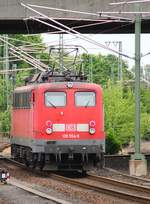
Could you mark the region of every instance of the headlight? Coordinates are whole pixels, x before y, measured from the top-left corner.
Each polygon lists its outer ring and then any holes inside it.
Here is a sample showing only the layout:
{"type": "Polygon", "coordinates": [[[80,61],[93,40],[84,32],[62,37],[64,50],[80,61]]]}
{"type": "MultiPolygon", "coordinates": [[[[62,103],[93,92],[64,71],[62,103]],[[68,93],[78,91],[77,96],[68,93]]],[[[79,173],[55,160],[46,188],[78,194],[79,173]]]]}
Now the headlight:
{"type": "Polygon", "coordinates": [[[92,120],[92,121],[89,122],[89,126],[93,128],[94,126],[95,128],[96,122],[92,120]]]}
{"type": "Polygon", "coordinates": [[[90,128],[89,130],[90,134],[95,134],[96,131],[95,128],[90,128]]]}
{"type": "Polygon", "coordinates": [[[46,131],[47,134],[51,134],[52,132],[52,128],[47,128],[46,131]]]}
{"type": "Polygon", "coordinates": [[[52,127],[52,122],[50,121],[46,121],[46,126],[51,127],[52,127]]]}

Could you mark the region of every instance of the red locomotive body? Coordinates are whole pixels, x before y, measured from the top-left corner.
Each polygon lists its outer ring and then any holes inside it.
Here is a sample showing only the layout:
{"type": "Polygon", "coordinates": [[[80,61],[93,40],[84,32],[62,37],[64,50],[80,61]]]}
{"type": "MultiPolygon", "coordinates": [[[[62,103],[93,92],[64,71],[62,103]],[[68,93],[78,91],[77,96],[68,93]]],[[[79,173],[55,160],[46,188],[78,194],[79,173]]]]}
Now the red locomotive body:
{"type": "Polygon", "coordinates": [[[53,83],[44,83],[25,86],[15,89],[13,97],[12,122],[11,137],[12,135],[12,156],[16,159],[23,161],[28,165],[32,165],[34,167],[38,166],[42,169],[44,167],[53,170],[60,170],[58,169],[67,170],[86,170],[91,169],[92,166],[103,166],[103,156],[105,149],[104,118],[103,108],[102,91],[101,87],[95,84],[80,82],[55,82],[53,83]]]}

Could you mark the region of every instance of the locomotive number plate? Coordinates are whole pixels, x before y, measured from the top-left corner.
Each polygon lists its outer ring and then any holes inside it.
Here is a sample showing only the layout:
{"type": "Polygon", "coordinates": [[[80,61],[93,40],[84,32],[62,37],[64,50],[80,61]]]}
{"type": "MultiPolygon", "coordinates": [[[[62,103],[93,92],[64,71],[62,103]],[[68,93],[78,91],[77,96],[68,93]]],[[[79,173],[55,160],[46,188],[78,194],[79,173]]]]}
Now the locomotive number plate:
{"type": "Polygon", "coordinates": [[[64,134],[62,135],[63,139],[79,139],[80,137],[80,135],[78,134],[72,134],[68,133],[70,134],[64,134]]]}

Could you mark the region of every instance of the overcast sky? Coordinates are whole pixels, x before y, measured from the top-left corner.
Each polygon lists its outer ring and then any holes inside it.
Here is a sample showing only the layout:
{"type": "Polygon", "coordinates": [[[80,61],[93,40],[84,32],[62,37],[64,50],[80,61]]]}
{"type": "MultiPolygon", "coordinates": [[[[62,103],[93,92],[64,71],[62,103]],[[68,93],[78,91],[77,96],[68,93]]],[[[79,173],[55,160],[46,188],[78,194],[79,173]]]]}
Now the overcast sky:
{"type": "MultiPolygon", "coordinates": [[[[134,38],[134,34],[99,34],[95,35],[85,35],[93,39],[98,42],[102,43],[102,44],[106,45],[105,42],[110,41],[122,41],[122,45],[123,53],[124,53],[132,57],[134,57],[134,45],[135,47],[134,38]]],[[[112,52],[108,51],[97,46],[87,42],[74,37],[75,36],[72,36],[67,34],[63,36],[64,40],[64,44],[78,45],[82,45],[85,49],[87,49],[89,53],[100,53],[105,55],[110,53],[113,54],[112,52]]],[[[141,37],[141,52],[143,55],[149,52],[150,52],[150,34],[142,34],[141,37]]],[[[59,41],[59,35],[49,34],[43,34],[44,43],[45,42],[51,44],[51,45],[56,44],[58,45],[59,41]]],[[[150,64],[150,55],[147,56],[142,58],[141,62],[141,66],[143,66],[147,64],[150,64]]],[[[122,58],[127,61],[130,67],[131,67],[134,65],[134,61],[124,57],[122,58]]],[[[112,42],[109,46],[111,48],[118,51],[118,45],[114,45],[112,42]]]]}

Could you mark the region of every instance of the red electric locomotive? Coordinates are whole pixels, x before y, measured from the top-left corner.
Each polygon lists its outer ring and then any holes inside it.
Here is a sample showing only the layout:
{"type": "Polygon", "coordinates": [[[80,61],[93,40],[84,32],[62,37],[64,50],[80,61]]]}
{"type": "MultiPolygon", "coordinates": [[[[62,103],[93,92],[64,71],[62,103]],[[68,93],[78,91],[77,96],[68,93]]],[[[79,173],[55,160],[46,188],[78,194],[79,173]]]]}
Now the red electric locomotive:
{"type": "Polygon", "coordinates": [[[90,169],[94,166],[99,167],[103,166],[105,146],[104,119],[102,92],[102,88],[98,85],[81,81],[73,80],[68,81],[63,80],[61,83],[60,77],[57,76],[57,80],[53,78],[48,77],[45,83],[32,83],[37,81],[37,77],[35,81],[32,79],[30,84],[15,89],[13,95],[12,124],[11,134],[12,142],[11,141],[12,156],[16,159],[34,167],[38,167],[42,169],[59,170],[80,170],[85,171],[90,169]]]}

